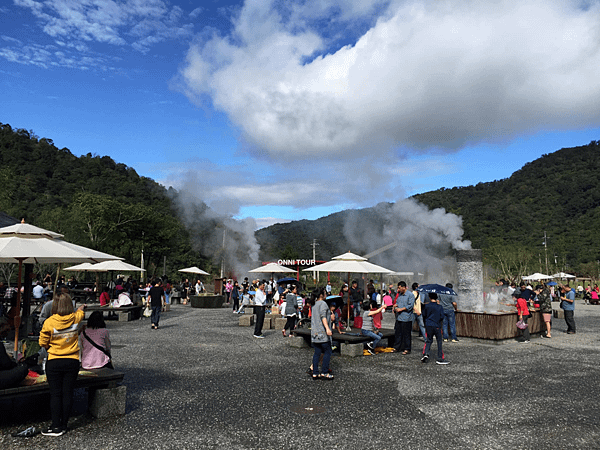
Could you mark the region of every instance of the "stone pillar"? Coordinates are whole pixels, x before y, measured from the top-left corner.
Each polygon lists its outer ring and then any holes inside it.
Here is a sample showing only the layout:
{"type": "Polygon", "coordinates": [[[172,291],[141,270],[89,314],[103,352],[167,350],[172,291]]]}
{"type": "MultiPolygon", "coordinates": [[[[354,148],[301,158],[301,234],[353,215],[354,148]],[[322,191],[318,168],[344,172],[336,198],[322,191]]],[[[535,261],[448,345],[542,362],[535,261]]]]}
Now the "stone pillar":
{"type": "Polygon", "coordinates": [[[468,311],[484,311],[483,290],[483,274],[482,249],[473,249],[471,250],[457,250],[457,275],[458,283],[455,289],[458,296],[457,303],[459,310],[468,311]]]}

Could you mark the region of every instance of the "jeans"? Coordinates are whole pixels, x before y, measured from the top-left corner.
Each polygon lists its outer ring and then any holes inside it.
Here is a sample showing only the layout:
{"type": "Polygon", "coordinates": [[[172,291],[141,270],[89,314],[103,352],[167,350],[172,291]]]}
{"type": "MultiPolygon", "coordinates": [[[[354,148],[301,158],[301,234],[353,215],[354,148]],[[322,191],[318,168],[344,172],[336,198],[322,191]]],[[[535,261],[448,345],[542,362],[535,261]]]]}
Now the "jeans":
{"type": "Polygon", "coordinates": [[[396,320],[395,327],[395,342],[394,346],[395,350],[400,352],[405,350],[409,352],[411,351],[411,339],[412,321],[405,322],[396,320]]]}
{"type": "Polygon", "coordinates": [[[323,355],[323,361],[320,374],[327,374],[329,370],[329,364],[332,352],[331,343],[332,342],[328,341],[324,343],[313,343],[314,350],[313,361],[313,375],[319,375],[318,364],[322,353],[323,355]]]}
{"type": "Polygon", "coordinates": [[[256,316],[256,321],[254,333],[255,336],[259,336],[262,335],[262,328],[264,323],[265,313],[265,306],[255,306],[254,309],[256,316]]]}
{"type": "Polygon", "coordinates": [[[572,310],[564,310],[564,316],[565,322],[567,326],[567,332],[576,332],[576,327],[574,319],[574,311],[572,310]]]}
{"type": "Polygon", "coordinates": [[[365,336],[367,336],[373,339],[373,348],[376,348],[378,343],[382,338],[383,337],[382,333],[376,333],[372,331],[363,329],[361,329],[361,334],[365,336]]]}
{"type": "Polygon", "coordinates": [[[237,311],[239,307],[239,297],[234,297],[233,300],[233,311],[237,311]]]}
{"type": "Polygon", "coordinates": [[[360,317],[361,313],[361,308],[360,306],[361,302],[354,302],[353,305],[354,310],[353,311],[354,317],[360,317]]]}
{"type": "Polygon", "coordinates": [[[425,328],[422,314],[420,315],[415,315],[415,320],[417,321],[419,328],[421,334],[424,339],[426,338],[426,328],[425,328]]]}
{"type": "Polygon", "coordinates": [[[151,322],[152,324],[157,326],[159,325],[160,315],[162,307],[163,306],[160,306],[156,307],[152,306],[151,322]]]}
{"type": "Polygon", "coordinates": [[[448,339],[450,334],[452,341],[457,339],[456,335],[455,314],[454,310],[448,310],[444,309],[443,330],[443,338],[448,339]]]}
{"type": "Polygon", "coordinates": [[[49,360],[46,364],[45,369],[50,392],[50,402],[52,423],[51,428],[66,428],[73,402],[73,395],[75,383],[78,375],[80,364],[79,359],[65,358],[56,358],[49,360]]]}
{"type": "Polygon", "coordinates": [[[424,355],[429,356],[430,349],[433,342],[433,337],[436,336],[437,348],[437,361],[444,361],[444,356],[442,346],[442,331],[440,327],[426,326],[426,342],[423,353],[424,355]]]}
{"type": "Polygon", "coordinates": [[[170,294],[169,294],[165,292],[165,302],[166,304],[170,304],[170,294]]]}

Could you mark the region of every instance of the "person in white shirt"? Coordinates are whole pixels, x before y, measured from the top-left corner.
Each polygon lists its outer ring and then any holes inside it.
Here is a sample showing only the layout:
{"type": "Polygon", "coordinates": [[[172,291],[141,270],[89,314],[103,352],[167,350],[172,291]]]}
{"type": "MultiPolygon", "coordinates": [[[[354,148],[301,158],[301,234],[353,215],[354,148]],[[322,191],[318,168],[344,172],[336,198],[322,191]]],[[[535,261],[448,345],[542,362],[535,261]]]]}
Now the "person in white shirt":
{"type": "Polygon", "coordinates": [[[260,281],[257,289],[255,294],[254,303],[255,307],[256,321],[254,333],[254,338],[265,338],[262,334],[262,328],[264,323],[266,302],[265,283],[264,281],[260,281]]]}
{"type": "Polygon", "coordinates": [[[39,301],[45,301],[44,289],[41,282],[39,280],[34,287],[33,286],[32,293],[33,299],[39,301]]]}

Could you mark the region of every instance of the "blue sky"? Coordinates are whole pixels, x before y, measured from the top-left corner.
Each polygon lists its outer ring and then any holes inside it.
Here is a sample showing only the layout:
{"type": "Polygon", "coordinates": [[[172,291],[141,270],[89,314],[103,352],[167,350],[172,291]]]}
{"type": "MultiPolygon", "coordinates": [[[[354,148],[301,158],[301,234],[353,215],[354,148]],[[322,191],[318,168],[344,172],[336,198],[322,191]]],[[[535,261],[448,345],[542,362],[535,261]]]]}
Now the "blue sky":
{"type": "Polygon", "coordinates": [[[520,2],[422,1],[219,1],[204,2],[152,0],[17,0],[0,3],[0,122],[28,129],[79,155],[89,153],[108,156],[165,185],[186,191],[222,213],[238,218],[253,217],[259,227],[278,221],[313,219],[347,208],[362,208],[442,187],[462,186],[503,178],[543,154],[600,139],[600,31],[598,2],[524,0],[520,2]]]}

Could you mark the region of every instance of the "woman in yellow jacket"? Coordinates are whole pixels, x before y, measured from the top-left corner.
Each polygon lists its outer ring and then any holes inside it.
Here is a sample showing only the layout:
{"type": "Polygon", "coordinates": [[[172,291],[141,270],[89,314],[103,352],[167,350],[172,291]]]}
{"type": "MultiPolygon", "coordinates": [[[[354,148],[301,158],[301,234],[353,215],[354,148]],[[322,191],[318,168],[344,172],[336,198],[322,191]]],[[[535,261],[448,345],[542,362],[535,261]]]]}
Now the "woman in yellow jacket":
{"type": "Polygon", "coordinates": [[[46,375],[50,390],[52,424],[48,430],[42,431],[43,435],[60,436],[66,432],[68,419],[72,408],[74,387],[80,367],[78,338],[80,325],[84,317],[83,304],[75,313],[70,295],[62,293],[53,302],[51,311],[52,315],[44,322],[40,335],[39,342],[40,346],[46,348],[48,353],[48,360],[45,367],[46,375]]]}

